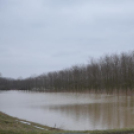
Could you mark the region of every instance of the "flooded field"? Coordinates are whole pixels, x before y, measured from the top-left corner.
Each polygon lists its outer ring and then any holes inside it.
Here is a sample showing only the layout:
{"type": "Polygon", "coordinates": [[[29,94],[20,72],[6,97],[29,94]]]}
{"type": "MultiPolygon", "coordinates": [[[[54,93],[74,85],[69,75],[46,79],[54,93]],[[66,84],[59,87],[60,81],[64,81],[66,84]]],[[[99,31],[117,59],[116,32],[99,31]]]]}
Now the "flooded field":
{"type": "Polygon", "coordinates": [[[89,130],[102,129],[125,128],[130,128],[134,127],[134,97],[128,96],[123,96],[103,95],[99,95],[84,93],[56,93],[36,92],[16,91],[1,91],[0,94],[0,111],[4,112],[12,116],[13,116],[31,121],[35,122],[52,127],[55,127],[68,130],[89,130]]]}

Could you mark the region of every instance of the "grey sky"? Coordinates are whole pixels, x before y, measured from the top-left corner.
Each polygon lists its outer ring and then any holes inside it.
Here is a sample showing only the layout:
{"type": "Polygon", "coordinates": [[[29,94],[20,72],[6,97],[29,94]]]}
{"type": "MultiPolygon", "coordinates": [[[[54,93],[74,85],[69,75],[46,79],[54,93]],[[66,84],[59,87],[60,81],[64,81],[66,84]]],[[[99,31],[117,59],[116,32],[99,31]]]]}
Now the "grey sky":
{"type": "Polygon", "coordinates": [[[93,57],[97,58],[103,55],[110,53],[119,53],[123,51],[127,51],[134,50],[134,0],[0,0],[0,71],[4,77],[9,77],[18,78],[20,75],[24,78],[30,76],[34,74],[38,75],[47,72],[57,70],[64,69],[76,64],[87,63],[89,57],[93,57]]]}

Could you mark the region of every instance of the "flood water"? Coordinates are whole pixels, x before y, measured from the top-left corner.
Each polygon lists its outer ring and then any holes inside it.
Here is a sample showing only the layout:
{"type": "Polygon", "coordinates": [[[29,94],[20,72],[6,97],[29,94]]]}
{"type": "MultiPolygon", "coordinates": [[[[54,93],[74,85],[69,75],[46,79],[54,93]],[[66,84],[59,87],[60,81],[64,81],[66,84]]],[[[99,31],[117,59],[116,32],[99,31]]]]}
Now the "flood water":
{"type": "Polygon", "coordinates": [[[15,91],[1,91],[0,94],[0,111],[4,112],[12,116],[13,116],[30,121],[36,122],[45,125],[52,127],[55,127],[68,130],[89,130],[102,129],[125,128],[133,128],[134,126],[134,97],[126,96],[99,95],[84,93],[55,93],[37,92],[15,91]]]}

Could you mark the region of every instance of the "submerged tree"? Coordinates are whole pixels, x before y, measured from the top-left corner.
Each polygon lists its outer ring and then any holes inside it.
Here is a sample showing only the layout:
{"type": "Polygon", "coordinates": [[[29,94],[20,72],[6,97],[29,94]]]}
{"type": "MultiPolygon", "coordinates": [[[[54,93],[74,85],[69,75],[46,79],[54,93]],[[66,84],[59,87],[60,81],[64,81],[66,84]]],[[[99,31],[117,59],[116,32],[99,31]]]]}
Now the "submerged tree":
{"type": "Polygon", "coordinates": [[[131,53],[123,53],[119,55],[115,54],[111,55],[104,55],[106,56],[100,58],[99,60],[92,59],[91,58],[89,63],[85,65],[76,65],[70,68],[59,71],[50,72],[46,74],[43,74],[39,76],[32,76],[28,78],[24,79],[15,79],[17,80],[6,78],[0,77],[0,88],[1,90],[8,89],[31,90],[37,90],[58,91],[87,91],[102,92],[104,91],[108,93],[112,93],[114,90],[126,92],[126,95],[130,89],[132,93],[134,86],[134,52],[129,52],[131,53]]]}

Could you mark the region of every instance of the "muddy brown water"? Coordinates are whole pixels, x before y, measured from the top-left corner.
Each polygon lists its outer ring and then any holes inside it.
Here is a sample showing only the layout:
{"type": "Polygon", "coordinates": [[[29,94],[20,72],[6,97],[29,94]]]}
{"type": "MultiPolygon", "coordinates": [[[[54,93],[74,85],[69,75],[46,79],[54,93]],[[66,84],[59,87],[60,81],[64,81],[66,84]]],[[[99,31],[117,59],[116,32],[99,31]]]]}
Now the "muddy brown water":
{"type": "Polygon", "coordinates": [[[104,129],[127,128],[133,128],[134,126],[134,97],[130,96],[126,96],[104,95],[99,95],[84,93],[56,93],[36,92],[16,91],[1,91],[0,94],[0,111],[4,112],[12,116],[13,116],[30,121],[31,121],[52,127],[55,127],[68,130],[91,130],[100,129],[98,130],[104,129]]]}

